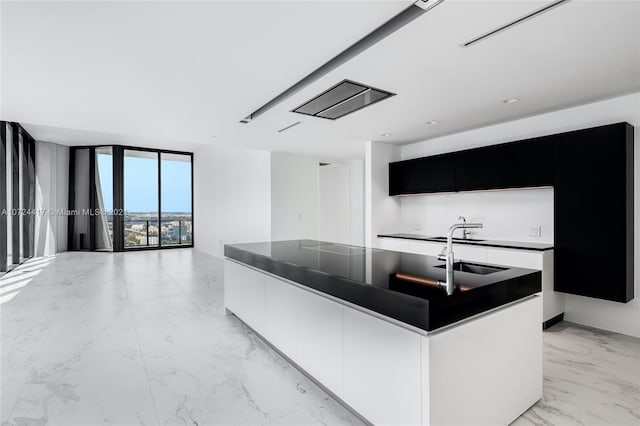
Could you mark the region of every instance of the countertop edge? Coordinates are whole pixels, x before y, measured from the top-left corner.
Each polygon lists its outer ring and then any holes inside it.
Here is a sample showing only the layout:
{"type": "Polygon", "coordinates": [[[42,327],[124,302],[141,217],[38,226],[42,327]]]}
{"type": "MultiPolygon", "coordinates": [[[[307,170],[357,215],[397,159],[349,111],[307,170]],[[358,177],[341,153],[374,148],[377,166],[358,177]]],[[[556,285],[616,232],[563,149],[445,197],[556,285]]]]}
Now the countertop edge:
{"type": "MultiPolygon", "coordinates": [[[[520,245],[516,242],[504,242],[488,240],[484,241],[466,241],[457,239],[453,242],[459,244],[488,247],[512,249],[521,250],[542,252],[554,249],[554,246],[550,245],[545,247],[529,247],[520,245]]],[[[412,236],[405,234],[378,234],[377,238],[390,238],[412,240],[439,243],[445,243],[440,239],[418,235],[412,236]]],[[[543,246],[545,245],[542,243],[522,243],[525,244],[539,244],[543,246]]]]}

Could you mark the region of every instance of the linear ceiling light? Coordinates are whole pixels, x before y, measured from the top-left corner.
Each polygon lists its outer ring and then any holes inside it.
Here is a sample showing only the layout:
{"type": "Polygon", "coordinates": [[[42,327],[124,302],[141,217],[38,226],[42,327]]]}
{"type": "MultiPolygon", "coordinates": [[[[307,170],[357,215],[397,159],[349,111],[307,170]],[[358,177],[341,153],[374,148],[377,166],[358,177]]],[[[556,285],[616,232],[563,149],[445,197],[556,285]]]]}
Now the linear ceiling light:
{"type": "Polygon", "coordinates": [[[403,27],[445,0],[417,0],[413,4],[406,8],[353,44],[287,89],[269,101],[240,121],[242,123],[247,123],[264,113],[318,79],[327,74],[346,62],[394,32],[403,27]]]}
{"type": "Polygon", "coordinates": [[[536,10],[488,32],[481,35],[466,42],[461,45],[461,47],[468,47],[501,32],[526,21],[552,9],[556,7],[566,3],[571,0],[556,0],[536,10]]]}

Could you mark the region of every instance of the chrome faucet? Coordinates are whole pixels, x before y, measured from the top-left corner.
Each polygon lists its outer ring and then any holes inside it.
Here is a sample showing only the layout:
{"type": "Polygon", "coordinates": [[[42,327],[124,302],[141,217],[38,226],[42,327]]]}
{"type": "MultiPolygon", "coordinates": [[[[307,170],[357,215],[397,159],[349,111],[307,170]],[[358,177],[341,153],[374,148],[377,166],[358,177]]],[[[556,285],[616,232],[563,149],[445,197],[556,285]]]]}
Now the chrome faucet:
{"type": "Polygon", "coordinates": [[[456,229],[482,228],[484,224],[478,223],[467,223],[465,222],[452,225],[447,232],[447,244],[438,256],[438,260],[445,261],[446,275],[446,281],[437,280],[439,285],[446,288],[447,295],[453,294],[455,288],[454,283],[454,272],[453,268],[455,260],[454,259],[454,253],[452,249],[453,241],[453,234],[456,229]]]}
{"type": "MultiPolygon", "coordinates": [[[[463,233],[462,238],[466,240],[471,233],[467,228],[463,229],[463,233]]],[[[464,216],[460,216],[459,215],[458,220],[462,220],[465,225],[467,222],[465,217],[464,216]]]]}

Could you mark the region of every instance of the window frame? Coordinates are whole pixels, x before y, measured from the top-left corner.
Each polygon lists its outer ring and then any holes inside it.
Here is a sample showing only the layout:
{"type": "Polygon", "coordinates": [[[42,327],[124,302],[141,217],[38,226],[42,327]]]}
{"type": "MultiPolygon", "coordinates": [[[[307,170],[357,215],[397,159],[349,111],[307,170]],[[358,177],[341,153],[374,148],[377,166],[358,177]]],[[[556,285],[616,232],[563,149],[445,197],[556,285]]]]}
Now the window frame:
{"type": "MultiPolygon", "coordinates": [[[[124,240],[124,215],[113,215],[113,252],[123,252],[145,250],[157,250],[187,248],[193,248],[195,243],[194,183],[194,152],[132,146],[128,145],[105,145],[75,146],[71,147],[70,158],[69,191],[69,210],[73,210],[75,203],[73,194],[75,185],[75,175],[73,165],[75,161],[75,149],[92,149],[111,146],[113,158],[113,210],[124,210],[124,163],[125,151],[129,150],[156,153],[158,164],[158,225],[160,226],[162,214],[161,205],[161,194],[162,190],[161,175],[161,168],[162,154],[174,154],[188,156],[190,160],[191,168],[190,180],[191,186],[191,218],[192,236],[190,244],[162,245],[160,234],[158,236],[158,245],[152,245],[125,247],[124,240]]],[[[69,241],[71,241],[73,230],[73,215],[69,215],[69,241]]],[[[93,204],[92,209],[97,208],[93,204]]],[[[91,229],[91,233],[95,231],[91,229]]]]}

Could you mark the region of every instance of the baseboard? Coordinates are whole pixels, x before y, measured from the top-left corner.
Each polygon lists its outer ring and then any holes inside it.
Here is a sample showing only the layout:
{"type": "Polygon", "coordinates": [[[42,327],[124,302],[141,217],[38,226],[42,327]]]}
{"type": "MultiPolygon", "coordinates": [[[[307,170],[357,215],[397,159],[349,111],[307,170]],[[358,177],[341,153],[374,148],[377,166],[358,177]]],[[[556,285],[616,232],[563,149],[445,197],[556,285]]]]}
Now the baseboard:
{"type": "Polygon", "coordinates": [[[545,330],[554,325],[560,322],[564,319],[564,312],[548,320],[543,322],[543,330],[545,330]]]}

